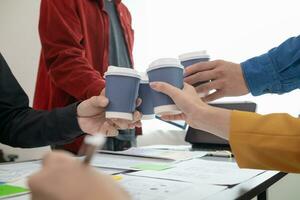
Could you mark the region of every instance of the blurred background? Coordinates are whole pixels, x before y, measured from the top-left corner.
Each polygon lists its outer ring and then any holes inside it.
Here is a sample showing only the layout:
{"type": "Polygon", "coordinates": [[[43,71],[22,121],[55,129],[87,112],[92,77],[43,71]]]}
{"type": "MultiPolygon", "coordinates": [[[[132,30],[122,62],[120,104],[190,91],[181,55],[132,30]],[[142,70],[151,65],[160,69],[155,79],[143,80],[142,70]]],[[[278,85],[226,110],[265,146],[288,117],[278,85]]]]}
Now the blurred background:
{"type": "MultiPolygon", "coordinates": [[[[162,57],[176,57],[180,54],[192,51],[207,50],[213,59],[223,59],[235,62],[241,62],[249,58],[259,55],[276,46],[290,37],[299,35],[300,31],[299,21],[300,17],[299,7],[300,2],[296,0],[263,1],[259,0],[229,0],[225,1],[217,0],[124,0],[132,14],[135,33],[135,47],[134,52],[136,68],[141,71],[145,70],[152,60],[162,57]]],[[[39,0],[0,0],[0,51],[7,60],[14,74],[29,96],[32,102],[39,57],[40,45],[38,34],[39,0]]],[[[225,98],[220,101],[255,101],[258,105],[258,112],[264,114],[275,112],[286,112],[294,116],[299,116],[300,110],[299,99],[300,95],[299,90],[283,95],[264,95],[260,97],[253,97],[249,95],[237,98],[225,98]]],[[[184,131],[165,123],[155,120],[144,123],[145,135],[139,138],[139,145],[145,145],[154,144],[158,141],[170,144],[183,144],[184,131]],[[160,126],[159,129],[152,128],[160,126]]],[[[300,182],[300,175],[289,175],[270,189],[270,199],[299,199],[300,193],[297,186],[300,182]]],[[[49,148],[26,150],[14,149],[2,146],[6,152],[19,154],[20,160],[32,159],[41,157],[49,148]]]]}

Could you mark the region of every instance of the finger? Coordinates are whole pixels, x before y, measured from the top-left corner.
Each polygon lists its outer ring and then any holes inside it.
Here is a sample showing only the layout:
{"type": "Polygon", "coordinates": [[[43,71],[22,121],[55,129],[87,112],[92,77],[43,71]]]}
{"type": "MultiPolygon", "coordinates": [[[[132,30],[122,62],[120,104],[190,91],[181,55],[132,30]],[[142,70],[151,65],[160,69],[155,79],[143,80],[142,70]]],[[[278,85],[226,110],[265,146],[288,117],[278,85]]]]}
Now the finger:
{"type": "Polygon", "coordinates": [[[107,133],[107,137],[114,137],[118,136],[119,132],[117,129],[113,128],[112,128],[110,129],[109,129],[107,133]]]}
{"type": "Polygon", "coordinates": [[[196,87],[196,91],[199,93],[208,93],[212,90],[217,90],[222,88],[223,87],[223,83],[221,81],[217,80],[213,80],[213,81],[202,84],[196,87]]]}
{"type": "Polygon", "coordinates": [[[191,85],[201,82],[205,82],[216,78],[216,76],[213,72],[212,70],[208,71],[205,71],[196,73],[189,76],[184,79],[185,82],[191,85]]]}
{"type": "Polygon", "coordinates": [[[129,125],[131,122],[132,121],[121,119],[111,119],[112,122],[117,126],[119,130],[124,130],[128,129],[129,125]]]}
{"type": "Polygon", "coordinates": [[[141,121],[137,121],[139,122],[135,122],[134,125],[136,127],[141,128],[142,126],[142,125],[141,121]]]}
{"type": "Polygon", "coordinates": [[[120,129],[120,127],[111,120],[107,120],[107,123],[113,127],[117,129],[120,129]]]}
{"type": "Polygon", "coordinates": [[[161,116],[162,119],[166,121],[172,121],[185,120],[185,115],[183,114],[179,114],[177,115],[167,115],[161,116]]]}
{"type": "Polygon", "coordinates": [[[217,65],[218,62],[216,61],[213,61],[209,62],[203,62],[197,63],[186,68],[185,67],[185,71],[184,76],[186,77],[198,72],[200,72],[214,69],[217,65]]]}
{"type": "Polygon", "coordinates": [[[95,96],[91,98],[91,102],[92,106],[98,108],[96,107],[104,108],[108,105],[109,101],[105,96],[95,96]]]}
{"type": "Polygon", "coordinates": [[[36,199],[37,200],[36,194],[38,194],[40,189],[41,183],[43,183],[45,179],[44,178],[44,171],[40,171],[34,174],[29,177],[27,182],[31,192],[32,192],[32,198],[31,198],[32,200],[36,199]]]}
{"type": "Polygon", "coordinates": [[[209,102],[222,98],[223,96],[224,98],[224,92],[223,94],[222,90],[217,90],[217,91],[202,98],[204,100],[202,101],[209,102]]]}
{"type": "Polygon", "coordinates": [[[133,123],[136,122],[140,121],[142,117],[142,114],[140,112],[136,111],[135,111],[133,115],[133,123]]]}
{"type": "Polygon", "coordinates": [[[101,127],[100,129],[100,133],[108,137],[113,137],[118,135],[118,130],[113,126],[106,121],[101,127]]]}
{"type": "Polygon", "coordinates": [[[107,96],[105,94],[106,90],[107,89],[103,88],[100,94],[100,96],[107,96]]]}
{"type": "Polygon", "coordinates": [[[181,90],[167,83],[163,82],[152,82],[151,84],[150,82],[150,87],[154,90],[158,92],[159,92],[163,93],[167,95],[173,99],[175,99],[177,97],[181,96],[182,92],[181,90]]]}
{"type": "Polygon", "coordinates": [[[136,107],[139,107],[142,103],[142,99],[140,98],[138,98],[136,103],[136,107]]]}
{"type": "Polygon", "coordinates": [[[184,83],[184,88],[181,90],[166,83],[158,82],[154,83],[151,83],[150,86],[151,86],[153,90],[164,93],[172,99],[180,110],[184,113],[189,113],[193,111],[194,111],[194,106],[192,105],[196,103],[196,101],[201,101],[194,87],[193,87],[186,83],[184,83]]]}
{"type": "Polygon", "coordinates": [[[128,129],[132,129],[131,130],[136,128],[134,124],[130,124],[128,128],[128,129]]]}

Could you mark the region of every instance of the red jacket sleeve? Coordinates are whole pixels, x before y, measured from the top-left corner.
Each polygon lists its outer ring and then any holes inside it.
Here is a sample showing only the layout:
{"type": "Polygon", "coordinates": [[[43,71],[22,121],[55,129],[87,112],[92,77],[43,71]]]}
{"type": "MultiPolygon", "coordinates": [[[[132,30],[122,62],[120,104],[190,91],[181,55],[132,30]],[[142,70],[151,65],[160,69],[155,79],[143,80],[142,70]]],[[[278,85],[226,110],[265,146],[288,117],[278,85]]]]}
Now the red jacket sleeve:
{"type": "Polygon", "coordinates": [[[55,85],[70,95],[79,100],[83,100],[95,95],[99,95],[101,90],[105,87],[105,82],[100,73],[96,70],[94,68],[85,56],[85,50],[81,43],[83,39],[83,35],[81,27],[80,19],[77,12],[76,6],[76,2],[72,0],[65,1],[61,0],[42,0],[41,5],[39,29],[42,47],[42,55],[46,61],[47,69],[51,79],[55,85]]]}

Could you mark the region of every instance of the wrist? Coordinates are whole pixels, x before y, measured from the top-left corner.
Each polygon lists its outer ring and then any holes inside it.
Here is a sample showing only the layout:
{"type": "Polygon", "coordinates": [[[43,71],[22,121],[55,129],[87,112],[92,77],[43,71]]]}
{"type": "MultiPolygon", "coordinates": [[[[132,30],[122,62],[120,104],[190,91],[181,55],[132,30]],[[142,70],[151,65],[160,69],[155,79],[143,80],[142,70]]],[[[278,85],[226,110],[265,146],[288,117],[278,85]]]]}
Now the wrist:
{"type": "Polygon", "coordinates": [[[230,120],[232,111],[231,110],[223,109],[208,105],[198,109],[198,116],[199,116],[198,120],[200,127],[201,125],[200,129],[214,134],[222,138],[227,139],[229,138],[230,120]]]}
{"type": "Polygon", "coordinates": [[[77,117],[80,117],[82,114],[82,106],[83,102],[77,102],[76,105],[76,113],[77,117]]]}

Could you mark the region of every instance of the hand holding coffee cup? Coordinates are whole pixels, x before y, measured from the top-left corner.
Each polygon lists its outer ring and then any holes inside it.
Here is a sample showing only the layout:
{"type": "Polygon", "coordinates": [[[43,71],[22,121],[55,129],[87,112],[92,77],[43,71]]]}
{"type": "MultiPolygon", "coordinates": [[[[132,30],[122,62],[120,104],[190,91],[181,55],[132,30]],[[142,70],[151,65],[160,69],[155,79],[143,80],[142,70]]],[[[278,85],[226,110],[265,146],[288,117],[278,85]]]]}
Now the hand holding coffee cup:
{"type": "MultiPolygon", "coordinates": [[[[183,71],[184,71],[183,67],[178,59],[168,58],[162,58],[164,59],[159,59],[151,63],[147,71],[150,83],[155,82],[165,82],[170,84],[174,86],[175,87],[182,89],[183,87],[183,71]]],[[[151,89],[151,93],[153,100],[154,110],[155,114],[160,115],[166,115],[177,114],[181,113],[181,112],[170,97],[162,93],[152,90],[151,89]]]]}
{"type": "MultiPolygon", "coordinates": [[[[198,63],[204,62],[208,62],[210,59],[210,57],[204,49],[203,51],[199,51],[195,52],[187,53],[180,55],[179,58],[181,62],[181,63],[185,68],[186,69],[191,66],[198,63]]],[[[189,77],[188,75],[186,78],[185,76],[185,81],[190,84],[196,87],[202,84],[209,82],[211,80],[195,82],[195,81],[190,82],[189,77]]],[[[208,95],[206,94],[200,93],[199,95],[202,97],[208,95]]],[[[190,76],[193,75],[195,74],[190,74],[190,76]]]]}
{"type": "Polygon", "coordinates": [[[106,84],[106,91],[105,89],[106,96],[109,100],[109,104],[106,109],[106,118],[115,119],[123,119],[132,121],[135,117],[133,115],[137,107],[136,102],[138,97],[138,93],[141,77],[136,70],[128,68],[110,66],[105,74],[106,84]]]}

